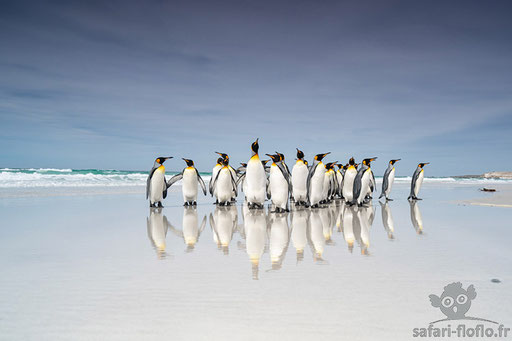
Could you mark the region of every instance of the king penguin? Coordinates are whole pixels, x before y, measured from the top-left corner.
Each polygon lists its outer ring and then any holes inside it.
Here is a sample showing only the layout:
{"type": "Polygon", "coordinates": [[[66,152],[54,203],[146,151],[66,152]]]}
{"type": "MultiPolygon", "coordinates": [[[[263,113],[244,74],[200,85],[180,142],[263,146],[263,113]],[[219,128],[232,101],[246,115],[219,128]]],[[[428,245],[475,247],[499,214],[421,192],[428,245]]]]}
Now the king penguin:
{"type": "Polygon", "coordinates": [[[349,161],[348,166],[346,169],[344,179],[343,178],[342,194],[347,203],[352,201],[353,199],[353,188],[354,180],[357,174],[357,169],[354,158],[352,157],[349,161]]]}
{"type": "Polygon", "coordinates": [[[258,138],[256,141],[252,143],[251,147],[252,155],[250,159],[247,163],[246,175],[244,180],[245,182],[245,194],[249,209],[250,208],[263,208],[263,206],[265,199],[267,184],[267,179],[265,169],[258,155],[259,147],[258,138]]]}
{"type": "Polygon", "coordinates": [[[344,173],[344,165],[342,164],[336,164],[336,165],[338,168],[338,170],[336,170],[336,179],[337,189],[336,194],[337,194],[339,198],[343,198],[342,192],[342,188],[344,173]]]}
{"type": "MultiPolygon", "coordinates": [[[[225,164],[226,164],[232,175],[235,180],[237,179],[237,172],[229,163],[229,156],[227,155],[229,154],[216,152],[218,154],[223,158],[225,164]]],[[[231,200],[234,202],[236,202],[236,196],[235,191],[233,191],[233,195],[231,200]]]]}
{"type": "Polygon", "coordinates": [[[360,206],[362,205],[367,194],[370,193],[370,183],[372,180],[372,175],[370,166],[371,162],[378,158],[368,158],[363,160],[362,165],[357,174],[354,180],[353,193],[353,199],[351,204],[356,204],[356,203],[360,206]]]}
{"type": "Polygon", "coordinates": [[[218,171],[214,179],[212,180],[213,182],[214,193],[216,197],[216,203],[220,205],[228,206],[231,204],[233,195],[237,196],[237,189],[236,182],[232,174],[228,164],[226,160],[222,158],[221,163],[222,168],[218,171]]]}
{"type": "Polygon", "coordinates": [[[273,163],[271,164],[269,180],[269,189],[270,197],[277,213],[288,211],[288,198],[290,190],[291,185],[289,175],[282,161],[282,157],[278,154],[273,155],[269,154],[265,154],[272,158],[273,163]]]}
{"type": "Polygon", "coordinates": [[[410,195],[407,199],[414,200],[422,200],[416,196],[418,195],[424,178],[424,172],[423,167],[430,163],[426,162],[428,163],[419,163],[412,177],[411,186],[411,190],[410,195]]]}
{"type": "Polygon", "coordinates": [[[165,168],[162,164],[167,160],[173,157],[158,157],[155,161],[147,179],[146,194],[146,199],[150,199],[150,207],[163,207],[161,200],[167,197],[167,183],[165,177],[165,168]]]}
{"type": "Polygon", "coordinates": [[[167,186],[169,187],[176,182],[183,179],[182,191],[184,203],[184,206],[197,205],[197,199],[198,189],[197,182],[201,185],[202,190],[205,196],[207,193],[206,186],[203,180],[198,171],[194,166],[193,160],[183,158],[187,165],[181,173],[175,175],[168,181],[167,186]]]}
{"type": "Polygon", "coordinates": [[[388,166],[384,174],[383,179],[381,195],[380,194],[379,199],[383,197],[383,195],[386,199],[386,201],[394,200],[389,198],[389,194],[391,191],[394,182],[395,174],[395,163],[402,159],[393,159],[389,161],[388,166]]]}
{"type": "Polygon", "coordinates": [[[308,174],[307,183],[306,187],[308,192],[307,194],[308,200],[309,205],[314,208],[319,207],[320,201],[324,200],[323,195],[323,188],[326,170],[325,166],[322,162],[322,159],[327,155],[331,153],[329,152],[327,153],[319,154],[315,155],[313,164],[310,169],[308,174]]]}
{"type": "Polygon", "coordinates": [[[223,158],[218,158],[217,161],[216,165],[213,167],[212,172],[211,178],[209,182],[209,192],[211,196],[214,196],[215,194],[214,192],[215,190],[213,186],[213,183],[218,171],[223,167],[222,164],[223,158]]]}
{"type": "Polygon", "coordinates": [[[307,188],[306,188],[308,173],[308,168],[304,160],[304,153],[297,148],[297,160],[295,164],[292,169],[292,180],[293,198],[296,205],[306,205],[307,199],[307,188]]]}

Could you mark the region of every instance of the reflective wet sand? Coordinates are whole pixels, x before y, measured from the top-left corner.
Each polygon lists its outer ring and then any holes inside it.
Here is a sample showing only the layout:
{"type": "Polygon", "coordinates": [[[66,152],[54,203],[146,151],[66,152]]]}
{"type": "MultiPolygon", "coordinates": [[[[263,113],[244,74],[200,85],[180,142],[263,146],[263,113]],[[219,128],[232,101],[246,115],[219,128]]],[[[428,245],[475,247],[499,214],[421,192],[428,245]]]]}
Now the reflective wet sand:
{"type": "Polygon", "coordinates": [[[511,270],[511,211],[505,208],[464,206],[451,203],[475,195],[476,188],[427,185],[422,189],[423,201],[410,203],[406,200],[408,187],[398,185],[393,190],[394,201],[386,203],[375,200],[367,207],[350,207],[339,201],[318,209],[297,208],[288,213],[272,213],[270,209],[250,210],[241,203],[231,207],[216,207],[210,198],[202,198],[197,208],[180,206],[180,193],[175,190],[167,197],[164,209],[149,209],[140,193],[38,197],[12,197],[0,199],[1,226],[0,231],[0,340],[88,340],[92,339],[151,340],[156,338],[205,340],[246,339],[252,340],[371,339],[411,339],[412,329],[443,317],[430,305],[428,294],[441,292],[446,284],[456,281],[475,285],[478,295],[472,313],[512,325],[511,270]],[[492,278],[500,278],[501,284],[491,283],[492,278]]]}

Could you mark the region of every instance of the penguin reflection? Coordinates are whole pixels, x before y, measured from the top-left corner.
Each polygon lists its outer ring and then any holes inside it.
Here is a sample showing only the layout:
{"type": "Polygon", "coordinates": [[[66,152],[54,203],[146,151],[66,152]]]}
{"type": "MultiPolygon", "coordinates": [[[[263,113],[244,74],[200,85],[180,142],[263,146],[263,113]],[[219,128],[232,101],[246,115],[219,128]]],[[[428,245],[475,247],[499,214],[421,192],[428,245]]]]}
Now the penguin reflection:
{"type": "Polygon", "coordinates": [[[156,252],[159,259],[162,259],[166,257],[166,235],[169,228],[171,226],[167,219],[165,215],[162,214],[162,208],[151,208],[149,217],[147,217],[147,230],[148,236],[156,252]]]}
{"type": "Polygon", "coordinates": [[[369,225],[368,217],[369,215],[368,208],[362,206],[355,209],[353,229],[356,241],[357,241],[361,249],[361,255],[370,255],[368,250],[370,241],[369,240],[369,225]]]}
{"type": "Polygon", "coordinates": [[[342,219],[343,233],[345,241],[348,247],[348,249],[352,254],[355,239],[354,230],[354,222],[357,218],[357,211],[355,206],[345,205],[343,210],[342,219]]]}
{"type": "Polygon", "coordinates": [[[412,224],[418,234],[423,234],[423,224],[422,215],[417,201],[409,201],[410,207],[410,212],[412,224]]]}
{"type": "Polygon", "coordinates": [[[226,256],[229,252],[229,245],[232,239],[233,234],[237,226],[238,217],[237,212],[237,206],[216,206],[214,213],[210,213],[210,225],[212,229],[214,241],[215,241],[219,250],[221,249],[226,256]]]}
{"type": "Polygon", "coordinates": [[[290,236],[289,233],[288,217],[288,213],[271,213],[269,217],[270,235],[270,254],[272,266],[272,270],[277,270],[281,268],[289,243],[290,236]]]}
{"type": "Polygon", "coordinates": [[[249,209],[249,208],[246,202],[243,207],[244,228],[246,239],[246,251],[252,264],[253,279],[258,279],[259,267],[259,263],[263,253],[264,253],[267,240],[267,220],[264,209],[249,209]]]}
{"type": "Polygon", "coordinates": [[[309,210],[301,209],[296,210],[292,211],[291,216],[291,220],[292,228],[291,237],[294,248],[295,246],[296,252],[297,262],[303,260],[304,256],[304,250],[307,244],[307,235],[309,220],[309,210]]]}
{"type": "Polygon", "coordinates": [[[313,251],[313,257],[315,261],[323,262],[324,260],[322,257],[325,248],[326,240],[324,237],[324,227],[322,222],[321,211],[324,209],[316,208],[311,209],[310,222],[309,240],[313,251]]]}
{"type": "Polygon", "coordinates": [[[325,242],[325,244],[329,245],[333,244],[332,237],[332,229],[334,225],[332,208],[332,204],[329,204],[328,206],[319,210],[319,214],[322,224],[322,230],[325,242]]]}
{"type": "Polygon", "coordinates": [[[381,213],[383,225],[387,233],[389,239],[392,240],[394,239],[394,221],[392,215],[391,209],[387,200],[384,203],[380,201],[379,202],[379,203],[381,207],[381,213]]]}
{"type": "Polygon", "coordinates": [[[202,231],[203,231],[206,224],[206,216],[203,217],[202,221],[200,226],[198,226],[198,221],[197,206],[184,206],[183,210],[182,231],[176,230],[171,224],[171,228],[174,233],[180,237],[182,237],[187,247],[186,252],[192,252],[197,242],[202,231]]]}

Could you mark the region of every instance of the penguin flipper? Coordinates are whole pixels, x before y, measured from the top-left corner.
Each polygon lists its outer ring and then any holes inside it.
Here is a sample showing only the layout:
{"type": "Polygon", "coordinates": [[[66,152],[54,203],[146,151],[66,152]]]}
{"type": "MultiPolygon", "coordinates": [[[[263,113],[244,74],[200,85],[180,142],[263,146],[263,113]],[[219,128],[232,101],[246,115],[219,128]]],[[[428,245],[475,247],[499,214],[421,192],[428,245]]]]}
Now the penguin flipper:
{"type": "Polygon", "coordinates": [[[163,198],[165,199],[167,195],[167,191],[168,187],[167,186],[167,182],[164,174],[163,190],[163,198]]]}
{"type": "Polygon", "coordinates": [[[157,168],[158,167],[153,167],[150,171],[150,172],[147,179],[146,194],[146,199],[148,199],[150,195],[150,183],[153,175],[157,168]]]}
{"type": "Polygon", "coordinates": [[[175,183],[183,178],[183,173],[180,173],[175,175],[167,182],[165,183],[167,184],[166,187],[168,188],[172,186],[175,183]]]}
{"type": "Polygon", "coordinates": [[[389,183],[388,176],[389,178],[389,173],[391,172],[391,168],[388,168],[385,172],[384,177],[383,175],[382,191],[381,198],[385,192],[386,191],[387,191],[389,183]]]}
{"type": "Polygon", "coordinates": [[[309,169],[306,185],[307,193],[307,197],[309,203],[310,193],[310,189],[311,179],[316,169],[316,166],[311,166],[309,169]]]}
{"type": "Polygon", "coordinates": [[[200,175],[199,171],[196,169],[195,168],[197,176],[199,184],[200,184],[203,192],[206,197],[207,192],[205,183],[201,176],[200,175]]]}
{"type": "Polygon", "coordinates": [[[376,190],[376,184],[375,177],[373,171],[372,172],[370,168],[370,170],[371,174],[373,183],[372,190],[372,192],[376,190]]]}
{"type": "Polygon", "coordinates": [[[234,178],[232,173],[230,172],[232,187],[233,185],[233,190],[236,198],[237,195],[238,197],[237,187],[238,189],[237,183],[234,178]]]}

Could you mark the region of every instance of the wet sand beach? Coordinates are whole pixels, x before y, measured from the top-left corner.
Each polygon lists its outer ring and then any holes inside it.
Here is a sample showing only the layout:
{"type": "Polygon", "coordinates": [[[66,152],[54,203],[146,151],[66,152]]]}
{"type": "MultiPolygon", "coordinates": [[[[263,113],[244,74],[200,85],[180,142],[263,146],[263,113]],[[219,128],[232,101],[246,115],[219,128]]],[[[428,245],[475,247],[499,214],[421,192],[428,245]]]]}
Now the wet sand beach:
{"type": "Polygon", "coordinates": [[[201,197],[197,208],[183,208],[179,186],[172,189],[162,209],[149,209],[142,188],[72,189],[73,196],[57,190],[51,196],[12,189],[2,189],[0,204],[1,227],[0,232],[0,340],[152,340],[159,338],[178,340],[218,340],[233,339],[256,340],[317,340],[346,339],[369,340],[404,340],[412,338],[412,330],[444,317],[440,310],[430,305],[429,294],[441,294],[448,283],[460,281],[464,287],[473,284],[478,294],[470,310],[473,315],[512,325],[511,267],[511,211],[507,208],[456,204],[472,198],[483,201],[506,192],[480,193],[477,185],[425,183],[420,196],[423,200],[411,204],[406,199],[409,189],[407,184],[396,184],[391,195],[395,200],[381,205],[375,198],[370,208],[348,208],[339,201],[320,209],[303,209],[281,214],[270,213],[268,209],[247,211],[240,199],[235,207],[215,207],[212,198],[201,197]]]}

